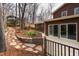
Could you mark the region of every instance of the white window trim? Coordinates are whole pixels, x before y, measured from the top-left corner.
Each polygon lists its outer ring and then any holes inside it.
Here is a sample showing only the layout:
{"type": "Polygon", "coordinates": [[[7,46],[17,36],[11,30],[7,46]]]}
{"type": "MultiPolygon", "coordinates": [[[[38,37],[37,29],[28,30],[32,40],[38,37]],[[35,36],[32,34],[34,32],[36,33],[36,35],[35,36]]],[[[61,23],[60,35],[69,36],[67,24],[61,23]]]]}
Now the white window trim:
{"type": "MultiPolygon", "coordinates": [[[[57,24],[53,24],[53,26],[56,25],[58,26],[58,38],[59,36],[59,25],[57,24]]],[[[53,35],[54,37],[54,33],[53,31],[53,35]]],[[[54,31],[54,26],[53,29],[54,31]]],[[[57,37],[56,35],[55,37],[57,37]]]]}
{"type": "MultiPolygon", "coordinates": [[[[77,23],[62,23],[62,24],[50,24],[48,25],[48,35],[50,35],[49,31],[50,29],[49,28],[50,25],[52,25],[52,28],[54,25],[58,25],[58,36],[55,36],[56,37],[60,38],[60,39],[64,39],[61,37],[61,25],[66,25],[66,31],[67,31],[66,38],[65,39],[68,39],[68,24],[76,24],[76,40],[78,40],[78,35],[77,35],[77,31],[79,31],[77,30],[77,23]]],[[[54,35],[51,35],[54,36],[54,35]]],[[[54,34],[54,33],[53,34],[54,34]]]]}
{"type": "Polygon", "coordinates": [[[77,8],[74,8],[74,15],[79,15],[79,14],[76,14],[76,9],[78,9],[79,7],[75,7],[77,8]]]}
{"type": "MultiPolygon", "coordinates": [[[[60,33],[60,38],[62,38],[61,33],[61,27],[62,25],[66,25],[66,32],[67,30],[67,24],[63,23],[65,24],[60,24],[60,31],[59,29],[60,33]]],[[[66,39],[68,35],[67,36],[67,31],[66,34],[66,39]]]]}
{"type": "MultiPolygon", "coordinates": [[[[50,27],[49,29],[50,25],[52,26],[52,29],[53,31],[54,29],[54,27],[53,26],[56,25],[58,26],[58,37],[60,37],[59,34],[59,24],[50,24],[48,26],[48,35],[50,35],[50,27]]],[[[52,32],[52,36],[54,36],[54,32],[52,32]]],[[[56,35],[55,37],[57,37],[56,35]]]]}
{"type": "Polygon", "coordinates": [[[64,23],[60,24],[60,38],[62,38],[61,35],[61,25],[66,25],[66,37],[68,40],[68,23],[64,23]]]}
{"type": "Polygon", "coordinates": [[[48,35],[50,35],[50,28],[49,27],[53,25],[51,24],[49,24],[48,27],[48,35]]]}
{"type": "Polygon", "coordinates": [[[66,17],[68,12],[67,10],[61,12],[61,17],[63,17],[63,13],[66,12],[66,17]]]}
{"type": "MultiPolygon", "coordinates": [[[[63,25],[66,25],[66,32],[67,30],[66,35],[66,39],[68,39],[68,24],[76,24],[76,41],[78,39],[77,36],[78,36],[77,33],[77,23],[62,23],[64,24],[60,24],[60,26],[63,25]]],[[[60,34],[60,38],[64,39],[61,37],[61,27],[60,27],[60,31],[59,29],[60,34]]]]}
{"type": "Polygon", "coordinates": [[[48,35],[50,35],[50,27],[49,29],[50,25],[48,25],[48,35]]]}
{"type": "Polygon", "coordinates": [[[78,40],[77,35],[78,37],[77,32],[78,32],[77,27],[77,23],[67,23],[70,24],[76,24],[76,40],[78,40]]]}

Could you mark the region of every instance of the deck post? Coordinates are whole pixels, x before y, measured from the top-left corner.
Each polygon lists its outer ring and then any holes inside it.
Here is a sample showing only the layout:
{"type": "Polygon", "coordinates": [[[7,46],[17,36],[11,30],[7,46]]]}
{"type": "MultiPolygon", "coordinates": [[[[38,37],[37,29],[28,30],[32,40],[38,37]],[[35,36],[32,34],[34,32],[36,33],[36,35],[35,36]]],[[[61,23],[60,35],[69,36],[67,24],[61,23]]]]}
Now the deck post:
{"type": "Polygon", "coordinates": [[[46,48],[47,50],[46,43],[46,38],[44,38],[43,41],[43,55],[46,56],[47,55],[46,50],[47,52],[46,48]]]}

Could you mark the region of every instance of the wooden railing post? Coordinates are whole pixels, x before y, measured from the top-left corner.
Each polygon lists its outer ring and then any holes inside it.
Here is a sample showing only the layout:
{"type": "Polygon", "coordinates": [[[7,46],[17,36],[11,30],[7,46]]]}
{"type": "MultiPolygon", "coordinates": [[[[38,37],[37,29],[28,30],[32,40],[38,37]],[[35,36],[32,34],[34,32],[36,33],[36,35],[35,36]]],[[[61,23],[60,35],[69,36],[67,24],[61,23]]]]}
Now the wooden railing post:
{"type": "Polygon", "coordinates": [[[46,48],[47,50],[46,43],[46,38],[43,38],[43,55],[46,56],[47,55],[46,51],[47,52],[46,48]]]}

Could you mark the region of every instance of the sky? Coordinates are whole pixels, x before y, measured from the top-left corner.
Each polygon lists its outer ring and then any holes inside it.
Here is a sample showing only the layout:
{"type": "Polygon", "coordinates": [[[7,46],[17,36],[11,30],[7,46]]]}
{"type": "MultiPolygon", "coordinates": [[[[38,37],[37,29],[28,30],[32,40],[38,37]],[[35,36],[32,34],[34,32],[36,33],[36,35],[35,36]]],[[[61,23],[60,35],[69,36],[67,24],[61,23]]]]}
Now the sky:
{"type": "MultiPolygon", "coordinates": [[[[41,3],[38,10],[37,14],[39,14],[41,9],[43,9],[41,8],[47,9],[48,5],[48,3],[41,3]]],[[[65,3],[51,3],[55,6],[52,7],[52,12],[54,12],[57,8],[58,10],[58,6],[59,7],[63,4],[65,3]]]]}
{"type": "Polygon", "coordinates": [[[55,3],[55,5],[52,9],[52,13],[53,12],[57,9],[62,5],[65,3],[55,3]]]}

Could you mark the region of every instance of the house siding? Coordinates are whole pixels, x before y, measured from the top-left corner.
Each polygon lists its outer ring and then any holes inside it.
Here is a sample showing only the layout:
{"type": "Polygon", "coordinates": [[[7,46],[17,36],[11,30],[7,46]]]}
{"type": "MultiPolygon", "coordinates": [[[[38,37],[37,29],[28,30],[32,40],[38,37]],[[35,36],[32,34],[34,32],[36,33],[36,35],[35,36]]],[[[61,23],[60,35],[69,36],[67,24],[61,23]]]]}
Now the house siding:
{"type": "MultiPolygon", "coordinates": [[[[67,54],[69,55],[74,54],[74,51],[71,50],[71,48],[69,48],[67,49],[68,46],[70,46],[70,47],[75,47],[79,49],[79,16],[78,17],[74,17],[74,8],[79,7],[79,4],[76,4],[76,3],[69,3],[69,4],[67,3],[67,4],[65,4],[61,8],[54,12],[53,15],[54,15],[54,19],[51,20],[51,21],[46,21],[46,22],[44,22],[44,32],[47,36],[46,36],[46,39],[47,41],[46,42],[47,44],[46,44],[46,47],[47,47],[47,53],[48,53],[48,55],[52,55],[52,54],[56,56],[58,52],[60,57],[61,56],[64,55],[64,53],[67,55],[67,54]],[[50,25],[50,24],[65,24],[65,23],[76,23],[77,24],[77,33],[76,34],[77,34],[77,40],[70,40],[70,39],[66,38],[65,39],[60,37],[60,38],[52,35],[48,35],[48,32],[49,30],[48,30],[48,25],[50,25]],[[68,13],[67,13],[67,16],[61,17],[61,12],[67,10],[68,13]],[[65,49],[64,46],[67,46],[65,49]],[[70,17],[67,17],[67,16],[70,16],[70,17]],[[61,45],[59,45],[59,42],[61,45]],[[62,44],[64,45],[62,46],[62,44]],[[63,49],[65,50],[63,51],[63,49]],[[66,51],[65,53],[64,51],[66,51]],[[72,17],[71,16],[72,15],[72,17]],[[55,48],[53,49],[53,48],[55,48]],[[51,51],[51,50],[53,50],[51,51]],[[60,50],[58,51],[58,50],[60,50]],[[52,52],[53,51],[53,53],[52,52]],[[57,45],[58,44],[58,45],[57,45]],[[67,46],[68,45],[68,46],[67,46]],[[70,49],[70,50],[69,50],[70,49]],[[68,54],[69,53],[69,54],[68,54]]],[[[75,53],[76,56],[77,52],[75,53]]],[[[76,14],[75,16],[77,16],[76,14]]],[[[40,29],[40,28],[39,28],[40,29]]],[[[52,31],[51,31],[52,32],[52,31]]],[[[60,34],[61,35],[61,34],[60,34]]],[[[76,50],[75,50],[76,51],[76,50]]]]}
{"type": "Polygon", "coordinates": [[[38,23],[40,24],[35,24],[35,29],[41,32],[44,32],[44,23],[38,23]]]}
{"type": "MultiPolygon", "coordinates": [[[[49,21],[43,23],[37,24],[35,25],[36,29],[40,31],[46,33],[44,34],[48,35],[48,25],[51,24],[57,24],[70,23],[77,23],[77,40],[79,43],[79,17],[75,17],[73,18],[63,19],[61,20],[49,21]]],[[[59,18],[61,18],[61,12],[65,10],[67,10],[68,14],[66,15],[69,16],[73,15],[74,17],[74,8],[79,7],[79,3],[66,3],[68,4],[64,4],[61,8],[57,10],[53,13],[54,19],[59,18]]],[[[52,18],[52,20],[53,20],[53,19],[52,18]]]]}
{"type": "Polygon", "coordinates": [[[53,18],[57,18],[61,17],[61,12],[67,10],[67,16],[74,15],[74,8],[79,7],[79,3],[68,3],[66,4],[65,4],[53,13],[53,18]]]}

